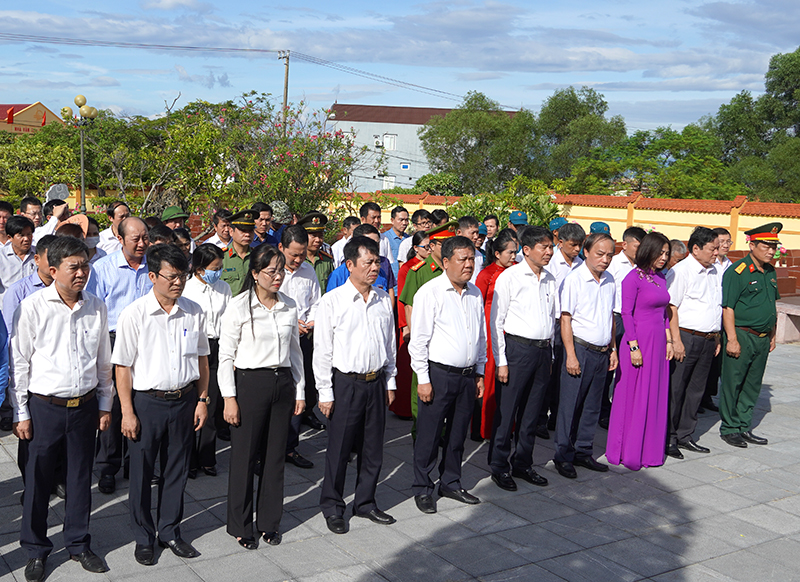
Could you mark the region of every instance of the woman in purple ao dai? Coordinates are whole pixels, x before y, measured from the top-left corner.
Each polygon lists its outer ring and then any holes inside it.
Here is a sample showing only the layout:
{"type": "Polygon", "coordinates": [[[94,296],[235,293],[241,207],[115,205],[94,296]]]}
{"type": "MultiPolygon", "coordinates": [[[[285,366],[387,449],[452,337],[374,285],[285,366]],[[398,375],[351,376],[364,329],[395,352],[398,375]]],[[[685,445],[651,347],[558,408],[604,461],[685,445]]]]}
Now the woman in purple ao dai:
{"type": "Polygon", "coordinates": [[[673,356],[669,324],[669,294],[664,276],[659,272],[669,258],[670,247],[668,239],[662,234],[654,232],[645,236],[636,252],[635,267],[623,280],[621,314],[625,329],[619,355],[620,377],[614,392],[608,432],[606,456],[609,463],[617,465],[621,464],[632,470],[663,465],[665,458],[667,427],[669,408],[669,361],[673,356]]]}

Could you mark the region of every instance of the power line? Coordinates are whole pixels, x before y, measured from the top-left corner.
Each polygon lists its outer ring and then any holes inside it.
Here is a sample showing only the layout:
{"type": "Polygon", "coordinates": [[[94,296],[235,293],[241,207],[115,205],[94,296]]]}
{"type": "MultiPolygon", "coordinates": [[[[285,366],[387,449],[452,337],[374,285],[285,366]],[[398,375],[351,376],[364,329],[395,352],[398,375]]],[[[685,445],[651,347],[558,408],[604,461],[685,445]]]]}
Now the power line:
{"type": "MultiPolygon", "coordinates": [[[[24,42],[76,46],[123,48],[133,49],[178,51],[212,53],[251,54],[282,54],[288,52],[284,50],[253,48],[214,47],[123,42],[43,36],[0,32],[0,40],[5,40],[11,42],[24,42]]],[[[302,61],[332,69],[400,88],[410,90],[437,97],[460,101],[464,96],[391,78],[298,52],[291,52],[291,55],[302,61]]]]}

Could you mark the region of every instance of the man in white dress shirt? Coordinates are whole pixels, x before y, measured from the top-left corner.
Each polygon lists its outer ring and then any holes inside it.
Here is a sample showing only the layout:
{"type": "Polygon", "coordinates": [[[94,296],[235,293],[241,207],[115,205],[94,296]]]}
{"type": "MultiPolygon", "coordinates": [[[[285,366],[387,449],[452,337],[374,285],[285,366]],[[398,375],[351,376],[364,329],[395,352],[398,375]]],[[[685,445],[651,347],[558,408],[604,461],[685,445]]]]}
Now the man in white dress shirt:
{"type": "Polygon", "coordinates": [[[722,275],[716,261],[719,248],[719,237],[710,229],[698,225],[693,232],[688,243],[689,255],[672,268],[673,278],[669,285],[670,301],[670,327],[673,340],[674,361],[671,366],[670,385],[670,413],[669,434],[667,454],[675,458],[684,458],[679,449],[700,453],[709,453],[709,449],[696,443],[692,437],[697,424],[697,415],[714,357],[720,352],[722,316],[722,275]]]}
{"type": "Polygon", "coordinates": [[[232,235],[231,217],[233,216],[232,212],[226,209],[220,209],[213,215],[212,220],[215,233],[204,242],[212,244],[224,250],[230,244],[232,235]]]}
{"type": "MultiPolygon", "coordinates": [[[[551,259],[546,268],[555,277],[558,294],[563,281],[569,273],[580,266],[583,262],[579,255],[586,237],[584,229],[578,223],[567,223],[559,227],[557,239],[558,244],[551,259]]],[[[544,402],[541,408],[536,435],[541,438],[550,438],[548,430],[555,430],[559,398],[561,370],[564,359],[564,353],[560,330],[560,312],[556,318],[553,345],[553,359],[552,372],[544,402]]]]}
{"type": "Polygon", "coordinates": [[[345,247],[346,265],[351,275],[344,284],[323,296],[317,307],[314,336],[315,354],[313,365],[321,410],[328,419],[328,442],[320,505],[330,531],[341,534],[346,532],[344,494],[345,475],[351,451],[358,455],[357,474],[353,514],[383,525],[394,524],[394,518],[379,509],[375,497],[383,456],[383,443],[387,407],[394,399],[396,368],[396,350],[393,305],[387,292],[372,287],[380,269],[379,244],[366,237],[354,237],[345,247]]]}
{"type": "Polygon", "coordinates": [[[107,207],[106,212],[111,222],[109,227],[100,232],[100,241],[97,246],[109,255],[122,248],[122,244],[120,240],[119,227],[122,221],[130,216],[130,210],[126,203],[120,201],[116,201],[107,207]]]}
{"type": "Polygon", "coordinates": [[[210,351],[206,331],[206,317],[199,305],[181,296],[188,274],[188,261],[184,253],[172,244],[152,246],[147,252],[148,274],[153,290],[126,307],[119,316],[112,361],[116,366],[116,384],[122,411],[122,434],[129,439],[130,467],[130,486],[129,495],[130,521],[136,543],[134,557],[141,565],[153,565],[156,531],[159,545],[170,548],[179,558],[192,558],[200,555],[190,544],[181,538],[180,525],[183,515],[183,500],[195,432],[201,429],[207,417],[209,371],[208,358],[210,351]],[[158,456],[161,468],[156,521],[151,514],[151,482],[158,456]]]}
{"type": "MultiPolygon", "coordinates": [[[[614,312],[615,336],[615,344],[618,351],[624,331],[623,321],[621,315],[621,291],[622,281],[635,266],[634,262],[636,253],[646,233],[642,228],[633,226],[626,229],[623,234],[622,251],[614,256],[608,268],[608,273],[613,276],[615,285],[615,303],[614,312]]],[[[603,395],[602,406],[599,423],[602,428],[607,429],[610,415],[611,405],[610,396],[613,391],[612,386],[615,380],[615,373],[610,371],[606,378],[603,395]]]]}
{"type": "MultiPolygon", "coordinates": [[[[376,202],[367,202],[360,207],[359,213],[362,224],[369,224],[376,228],[380,234],[381,230],[381,208],[376,202]]],[[[381,238],[380,243],[380,255],[388,259],[391,255],[391,251],[388,238],[381,238]]]]}
{"type": "Polygon", "coordinates": [[[343,236],[331,246],[331,253],[334,259],[334,263],[335,267],[339,267],[344,261],[344,247],[351,238],[354,229],[361,223],[358,217],[352,216],[347,216],[342,223],[342,228],[343,236]]]}
{"type": "MultiPolygon", "coordinates": [[[[280,291],[294,300],[297,306],[301,349],[303,353],[305,382],[306,410],[309,414],[314,414],[313,409],[317,403],[317,392],[314,380],[312,360],[314,343],[313,334],[316,305],[321,296],[321,291],[316,273],[312,265],[307,260],[308,234],[302,226],[294,225],[285,228],[281,234],[279,249],[285,257],[285,273],[280,291]]],[[[299,441],[299,436],[301,429],[302,415],[296,415],[291,418],[286,454],[286,461],[300,468],[308,469],[313,467],[313,462],[305,458],[296,451],[299,441]]]]}
{"type": "Polygon", "coordinates": [[[37,581],[44,579],[46,559],[54,546],[47,536],[48,504],[58,462],[66,458],[66,494],[69,501],[65,504],[64,543],[71,557],[90,572],[105,572],[106,567],[90,548],[89,520],[91,511],[91,483],[96,429],[105,430],[109,427],[113,391],[111,375],[111,349],[106,325],[107,311],[103,301],[83,291],[90,269],[87,248],[83,242],[72,237],[60,237],[48,247],[49,270],[54,281],[52,285],[24,299],[16,311],[11,343],[14,380],[10,395],[14,413],[14,434],[28,442],[25,487],[20,545],[27,551],[29,560],[25,570],[26,580],[37,581]]]}
{"type": "Polygon", "coordinates": [[[608,471],[608,467],[592,458],[594,437],[600,413],[603,387],[607,373],[616,369],[618,362],[614,336],[614,278],[606,272],[614,251],[614,240],[606,233],[593,233],[587,237],[584,244],[585,262],[565,278],[560,292],[561,314],[561,332],[565,353],[565,362],[561,372],[561,390],[555,436],[555,467],[562,476],[573,479],[577,477],[575,465],[602,472],[608,471]]]}
{"type": "Polygon", "coordinates": [[[0,301],[13,283],[31,274],[36,270],[35,255],[35,249],[32,245],[33,223],[25,216],[17,215],[10,218],[6,225],[6,231],[10,238],[10,242],[0,248],[0,301]]]}
{"type": "Polygon", "coordinates": [[[478,275],[483,268],[484,260],[484,255],[479,249],[478,242],[480,222],[472,216],[464,216],[458,219],[458,224],[456,236],[461,236],[467,238],[473,242],[475,261],[475,265],[470,282],[474,284],[478,275]]]}
{"type": "Polygon", "coordinates": [[[414,480],[412,489],[417,507],[424,513],[436,513],[436,504],[432,496],[435,486],[430,475],[436,465],[440,441],[442,445],[438,494],[468,504],[477,504],[481,501],[464,489],[461,483],[461,466],[465,441],[468,431],[475,398],[483,397],[485,364],[487,359],[485,320],[482,294],[470,281],[474,268],[474,243],[465,237],[455,236],[446,239],[442,246],[444,274],[424,284],[414,296],[409,347],[412,368],[418,377],[418,402],[417,435],[414,448],[414,480]],[[446,420],[447,428],[442,438],[446,420]]]}
{"type": "Polygon", "coordinates": [[[513,476],[539,486],[547,486],[547,479],[537,474],[533,467],[533,453],[536,429],[543,400],[550,380],[552,357],[551,341],[554,333],[555,319],[560,312],[555,278],[545,268],[553,256],[553,239],[551,231],[539,226],[529,226],[519,235],[525,261],[512,266],[501,273],[496,280],[490,318],[493,355],[497,366],[495,393],[496,405],[488,457],[493,481],[502,489],[513,491],[517,489],[513,476]]]}
{"type": "Polygon", "coordinates": [[[45,236],[54,234],[58,227],[71,216],[67,203],[62,200],[55,199],[47,202],[43,208],[44,223],[34,230],[32,242],[32,246],[36,246],[41,238],[45,236]]]}

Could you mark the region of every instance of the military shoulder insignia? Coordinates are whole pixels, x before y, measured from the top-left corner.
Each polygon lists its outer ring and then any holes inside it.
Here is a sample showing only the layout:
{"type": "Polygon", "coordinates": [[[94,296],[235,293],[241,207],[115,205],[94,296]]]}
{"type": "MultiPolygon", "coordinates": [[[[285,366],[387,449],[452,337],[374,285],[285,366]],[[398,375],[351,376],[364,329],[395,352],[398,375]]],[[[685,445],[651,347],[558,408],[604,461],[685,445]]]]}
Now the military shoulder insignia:
{"type": "Polygon", "coordinates": [[[741,263],[735,268],[735,272],[738,274],[742,274],[746,267],[746,265],[745,263],[741,263]]]}
{"type": "Polygon", "coordinates": [[[333,256],[325,251],[319,250],[319,255],[325,258],[333,260],[333,256]]]}
{"type": "Polygon", "coordinates": [[[411,267],[412,272],[413,271],[416,271],[420,269],[425,263],[426,262],[421,262],[411,267]]]}
{"type": "Polygon", "coordinates": [[[431,266],[431,270],[434,271],[437,269],[437,265],[434,263],[432,263],[431,266]]]}
{"type": "Polygon", "coordinates": [[[755,270],[755,267],[752,263],[749,267],[749,270],[752,274],[755,270]]]}

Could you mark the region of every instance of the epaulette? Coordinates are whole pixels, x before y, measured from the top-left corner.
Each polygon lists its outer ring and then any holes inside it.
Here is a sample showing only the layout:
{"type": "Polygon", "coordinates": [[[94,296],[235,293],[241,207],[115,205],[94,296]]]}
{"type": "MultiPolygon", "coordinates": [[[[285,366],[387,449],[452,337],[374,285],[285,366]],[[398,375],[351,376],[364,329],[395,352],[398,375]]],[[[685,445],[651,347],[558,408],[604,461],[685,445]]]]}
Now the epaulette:
{"type": "Polygon", "coordinates": [[[431,263],[431,268],[432,272],[436,270],[437,268],[437,267],[436,263],[431,263]]]}
{"type": "Polygon", "coordinates": [[[424,264],[425,266],[425,262],[424,261],[417,264],[412,267],[411,268],[412,271],[416,271],[420,269],[424,264]]]}
{"type": "Polygon", "coordinates": [[[333,260],[333,256],[330,254],[320,249],[318,252],[319,255],[328,259],[333,260]]]}
{"type": "Polygon", "coordinates": [[[228,252],[228,257],[230,258],[234,256],[235,252],[234,248],[232,246],[229,248],[225,247],[228,252]]]}
{"type": "Polygon", "coordinates": [[[746,268],[746,262],[742,262],[734,269],[736,273],[741,275],[744,271],[746,268]]]}

